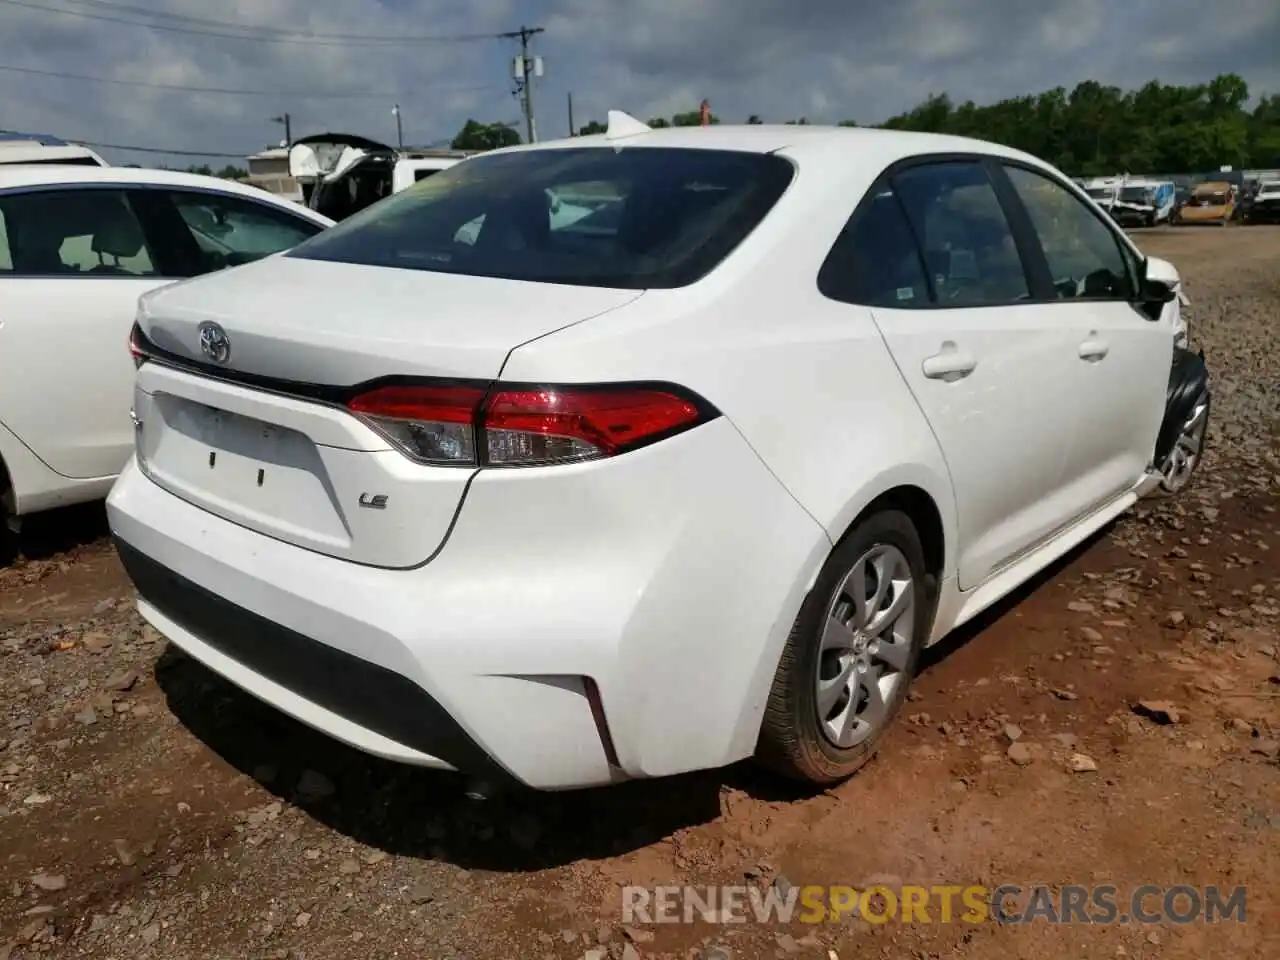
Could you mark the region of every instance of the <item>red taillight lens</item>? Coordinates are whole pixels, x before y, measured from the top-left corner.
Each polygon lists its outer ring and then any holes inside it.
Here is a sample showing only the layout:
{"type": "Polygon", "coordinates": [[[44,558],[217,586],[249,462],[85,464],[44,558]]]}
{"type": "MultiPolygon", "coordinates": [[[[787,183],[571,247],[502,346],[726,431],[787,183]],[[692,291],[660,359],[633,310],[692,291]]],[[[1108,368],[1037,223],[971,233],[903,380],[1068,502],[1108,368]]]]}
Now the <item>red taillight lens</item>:
{"type": "Polygon", "coordinates": [[[136,323],[131,330],[129,340],[129,350],[136,368],[141,366],[146,358],[146,354],[141,342],[141,333],[136,323]]]}
{"type": "Polygon", "coordinates": [[[553,388],[516,389],[500,388],[491,394],[484,407],[483,422],[488,462],[495,465],[523,465],[583,460],[612,455],[698,421],[702,414],[691,400],[663,390],[628,388],[583,389],[553,388]]]}
{"type": "Polygon", "coordinates": [[[463,385],[380,386],[349,401],[348,407],[377,429],[407,455],[423,463],[467,465],[476,463],[475,421],[478,408],[485,395],[484,387],[463,385]]]}
{"type": "Polygon", "coordinates": [[[675,388],[641,386],[571,387],[496,385],[489,389],[478,385],[423,384],[379,387],[351,399],[347,406],[413,459],[424,463],[458,465],[527,466],[581,461],[614,455],[690,427],[715,413],[675,388]]]}

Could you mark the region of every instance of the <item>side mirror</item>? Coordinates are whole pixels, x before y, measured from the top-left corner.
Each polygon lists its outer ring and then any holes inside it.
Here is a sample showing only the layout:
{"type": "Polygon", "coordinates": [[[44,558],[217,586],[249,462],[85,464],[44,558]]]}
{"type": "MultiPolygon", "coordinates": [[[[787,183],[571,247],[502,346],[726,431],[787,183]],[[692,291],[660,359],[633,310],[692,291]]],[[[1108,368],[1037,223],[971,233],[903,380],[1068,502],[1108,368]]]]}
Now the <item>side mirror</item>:
{"type": "Polygon", "coordinates": [[[1143,261],[1139,277],[1139,298],[1147,302],[1163,304],[1173,301],[1177,296],[1181,281],[1176,268],[1169,262],[1158,258],[1148,257],[1143,261]]]}

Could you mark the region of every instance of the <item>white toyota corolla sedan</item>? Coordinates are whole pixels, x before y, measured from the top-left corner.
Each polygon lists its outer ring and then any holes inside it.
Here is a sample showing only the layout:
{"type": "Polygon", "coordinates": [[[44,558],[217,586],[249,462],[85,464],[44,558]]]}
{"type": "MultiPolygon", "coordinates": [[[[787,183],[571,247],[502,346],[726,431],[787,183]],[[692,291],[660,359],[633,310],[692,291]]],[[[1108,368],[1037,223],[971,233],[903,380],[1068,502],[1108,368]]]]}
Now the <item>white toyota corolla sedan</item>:
{"type": "Polygon", "coordinates": [[[1210,399],[1203,358],[1183,350],[1177,271],[1147,257],[1065,176],[1032,156],[976,140],[876,130],[754,126],[655,130],[613,113],[608,134],[492,152],[455,166],[276,257],[143,296],[134,332],[136,455],[108,499],[110,522],[145,618],[192,657],[283,712],[369,753],[494,781],[556,790],[721,766],[752,755],[795,777],[830,784],[863,765],[902,703],[922,652],[1150,492],[1183,488],[1202,454],[1210,399]],[[575,219],[550,215],[565,198],[591,212],[575,219]]]}

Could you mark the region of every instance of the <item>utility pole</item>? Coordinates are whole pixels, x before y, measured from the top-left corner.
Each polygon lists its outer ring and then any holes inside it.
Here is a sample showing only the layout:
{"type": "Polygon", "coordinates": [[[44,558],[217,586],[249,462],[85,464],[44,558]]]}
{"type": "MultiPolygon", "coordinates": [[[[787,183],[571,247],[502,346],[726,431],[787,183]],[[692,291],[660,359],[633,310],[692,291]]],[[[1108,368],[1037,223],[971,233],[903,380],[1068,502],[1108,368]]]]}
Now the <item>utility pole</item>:
{"type": "Polygon", "coordinates": [[[569,136],[572,137],[576,136],[576,130],[574,122],[573,105],[572,93],[570,91],[567,95],[568,117],[569,136]]]}
{"type": "Polygon", "coordinates": [[[399,104],[394,104],[392,112],[396,119],[397,131],[398,148],[403,150],[404,145],[401,112],[399,104]]]}
{"type": "Polygon", "coordinates": [[[291,127],[291,116],[288,112],[284,112],[281,116],[270,118],[273,123],[283,124],[285,131],[285,138],[287,147],[292,145],[291,127]]]}
{"type": "Polygon", "coordinates": [[[530,58],[529,53],[529,41],[533,36],[545,32],[545,28],[539,27],[530,28],[522,25],[519,30],[500,34],[503,38],[521,40],[521,53],[515,64],[515,78],[523,83],[523,101],[528,139],[530,143],[536,142],[536,128],[533,111],[532,90],[532,81],[535,75],[542,76],[542,65],[541,58],[530,58]]]}

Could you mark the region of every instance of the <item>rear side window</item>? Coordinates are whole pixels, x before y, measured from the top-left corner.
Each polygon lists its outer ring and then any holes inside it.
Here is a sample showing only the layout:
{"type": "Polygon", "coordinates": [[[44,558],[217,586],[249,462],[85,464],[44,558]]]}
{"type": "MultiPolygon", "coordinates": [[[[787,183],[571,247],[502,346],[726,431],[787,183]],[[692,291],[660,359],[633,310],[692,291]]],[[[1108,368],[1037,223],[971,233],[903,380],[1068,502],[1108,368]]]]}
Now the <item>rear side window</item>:
{"type": "Polygon", "coordinates": [[[908,168],[893,176],[892,184],[905,209],[920,243],[939,306],[996,306],[1029,298],[1028,280],[1011,229],[983,164],[976,161],[937,162],[908,168]]]}
{"type": "Polygon", "coordinates": [[[890,187],[882,187],[861,206],[839,237],[819,272],[819,289],[826,296],[839,301],[876,307],[907,309],[928,306],[930,299],[928,283],[918,248],[900,203],[890,187]]]}
{"type": "Polygon", "coordinates": [[[525,151],[470,159],[427,179],[326,231],[289,253],[291,257],[540,282],[638,289],[679,287],[697,281],[727,257],[770,211],[791,181],[795,170],[786,158],[745,152],[637,147],[618,149],[599,147],[525,151]]]}

